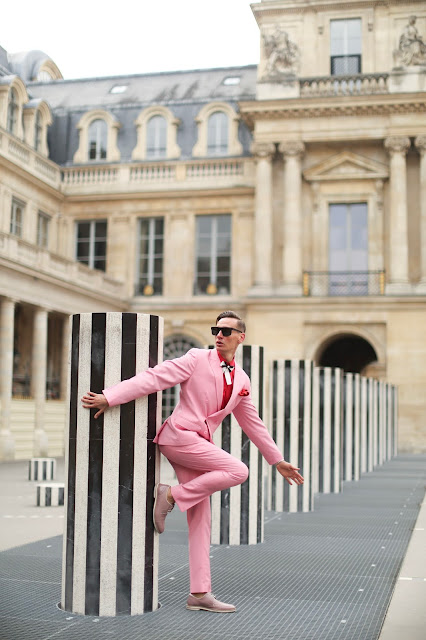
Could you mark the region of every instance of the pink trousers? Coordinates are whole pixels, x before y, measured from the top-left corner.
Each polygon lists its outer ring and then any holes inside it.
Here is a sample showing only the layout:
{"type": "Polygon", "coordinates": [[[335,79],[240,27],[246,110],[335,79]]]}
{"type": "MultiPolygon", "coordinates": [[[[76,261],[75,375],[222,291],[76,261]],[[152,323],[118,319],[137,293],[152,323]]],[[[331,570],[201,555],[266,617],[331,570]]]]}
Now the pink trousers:
{"type": "Polygon", "coordinates": [[[160,451],[169,460],[175,471],[180,484],[171,488],[172,495],[181,511],[187,511],[187,517],[189,537],[190,591],[194,592],[211,592],[210,552],[211,513],[209,496],[215,492],[243,483],[248,478],[248,467],[242,462],[200,436],[195,443],[176,445],[159,445],[160,451]]]}

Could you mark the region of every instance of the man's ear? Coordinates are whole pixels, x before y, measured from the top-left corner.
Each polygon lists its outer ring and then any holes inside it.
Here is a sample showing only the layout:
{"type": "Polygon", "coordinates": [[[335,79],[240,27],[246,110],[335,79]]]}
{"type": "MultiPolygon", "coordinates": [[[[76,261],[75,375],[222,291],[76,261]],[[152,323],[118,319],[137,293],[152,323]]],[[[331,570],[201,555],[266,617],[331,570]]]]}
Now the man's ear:
{"type": "Polygon", "coordinates": [[[242,334],[239,334],[240,339],[240,343],[242,343],[245,339],[245,333],[240,333],[242,334]]]}

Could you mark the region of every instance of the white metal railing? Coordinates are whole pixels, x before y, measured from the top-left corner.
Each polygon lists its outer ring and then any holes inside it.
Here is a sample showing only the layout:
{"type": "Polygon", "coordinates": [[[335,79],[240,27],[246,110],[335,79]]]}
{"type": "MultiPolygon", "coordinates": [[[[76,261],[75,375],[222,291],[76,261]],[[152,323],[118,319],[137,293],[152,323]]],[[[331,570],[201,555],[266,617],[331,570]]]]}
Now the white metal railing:
{"type": "Polygon", "coordinates": [[[382,94],[389,92],[388,85],[389,73],[373,73],[369,74],[341,75],[304,78],[299,79],[301,97],[305,97],[359,95],[382,94]]]}

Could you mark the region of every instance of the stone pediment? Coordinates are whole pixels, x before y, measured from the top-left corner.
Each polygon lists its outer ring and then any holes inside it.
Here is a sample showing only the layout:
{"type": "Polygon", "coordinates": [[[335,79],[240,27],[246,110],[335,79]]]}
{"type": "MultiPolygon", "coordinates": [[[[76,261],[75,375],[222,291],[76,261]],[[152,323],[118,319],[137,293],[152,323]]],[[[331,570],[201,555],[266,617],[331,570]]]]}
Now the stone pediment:
{"type": "Polygon", "coordinates": [[[376,161],[350,152],[343,152],[329,158],[314,166],[304,171],[304,177],[308,182],[319,181],[326,181],[347,180],[384,179],[388,177],[388,167],[382,163],[376,161]]]}

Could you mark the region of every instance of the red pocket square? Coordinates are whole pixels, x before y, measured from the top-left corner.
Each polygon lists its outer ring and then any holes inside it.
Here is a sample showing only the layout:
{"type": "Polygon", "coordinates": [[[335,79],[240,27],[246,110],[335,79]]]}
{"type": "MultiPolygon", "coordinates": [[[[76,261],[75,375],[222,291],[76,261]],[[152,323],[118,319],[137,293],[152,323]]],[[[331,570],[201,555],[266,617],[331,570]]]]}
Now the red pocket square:
{"type": "Polygon", "coordinates": [[[249,391],[247,389],[243,389],[239,392],[239,396],[247,396],[249,395],[249,391]]]}

